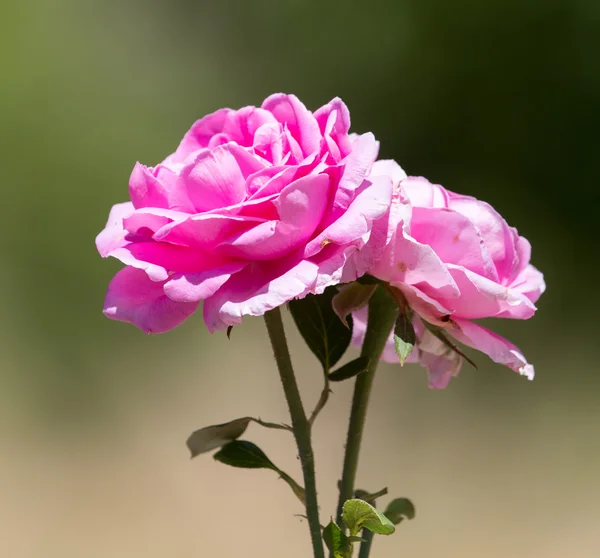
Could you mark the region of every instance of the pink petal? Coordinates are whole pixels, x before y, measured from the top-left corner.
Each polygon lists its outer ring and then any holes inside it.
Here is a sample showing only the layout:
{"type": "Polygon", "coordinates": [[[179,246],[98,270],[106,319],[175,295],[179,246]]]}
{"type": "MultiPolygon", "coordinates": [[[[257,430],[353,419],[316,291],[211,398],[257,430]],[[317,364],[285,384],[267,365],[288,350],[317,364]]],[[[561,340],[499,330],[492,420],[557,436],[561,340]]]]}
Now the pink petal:
{"type": "Polygon", "coordinates": [[[250,199],[257,199],[272,195],[281,192],[283,188],[292,182],[309,174],[320,174],[317,168],[318,162],[316,153],[306,157],[299,165],[282,165],[278,167],[271,167],[277,171],[275,172],[268,168],[258,172],[248,178],[247,186],[250,199]],[[254,185],[260,183],[258,188],[254,185]]]}
{"type": "Polygon", "coordinates": [[[514,282],[510,286],[511,289],[523,294],[525,296],[534,304],[544,292],[546,287],[544,280],[543,274],[532,265],[528,265],[517,277],[514,282]]]}
{"type": "Polygon", "coordinates": [[[293,256],[269,262],[254,262],[238,273],[234,275],[211,297],[204,302],[204,318],[209,330],[213,332],[241,322],[244,315],[261,316],[266,312],[285,303],[294,298],[305,296],[311,290],[318,276],[318,266],[311,262],[293,256]]]}
{"type": "Polygon", "coordinates": [[[325,140],[328,149],[332,157],[332,162],[337,163],[351,152],[352,148],[352,142],[348,135],[348,131],[350,126],[350,115],[348,109],[341,99],[335,98],[331,102],[317,110],[314,115],[319,125],[321,133],[325,140]]]}
{"type": "Polygon", "coordinates": [[[428,288],[434,298],[441,296],[450,297],[456,297],[459,293],[458,288],[447,267],[430,247],[417,241],[404,233],[402,229],[398,227],[396,236],[390,243],[386,249],[383,256],[373,267],[370,272],[374,276],[390,283],[395,286],[406,285],[418,286],[422,289],[428,288]]]}
{"type": "Polygon", "coordinates": [[[329,224],[339,218],[351,204],[356,194],[356,191],[361,185],[366,178],[373,163],[377,156],[378,146],[372,133],[368,133],[358,137],[352,147],[352,151],[343,162],[343,170],[334,199],[329,224]]]}
{"type": "Polygon", "coordinates": [[[144,272],[130,267],[126,267],[117,273],[109,285],[104,305],[104,314],[111,319],[131,323],[147,333],[162,333],[174,328],[180,324],[197,310],[198,303],[173,302],[163,293],[163,283],[151,281],[144,272]]]}
{"type": "Polygon", "coordinates": [[[151,237],[157,231],[166,225],[176,222],[180,222],[188,218],[188,214],[167,209],[147,207],[137,210],[127,217],[123,219],[123,227],[132,235],[143,237],[151,237]]]}
{"type": "Polygon", "coordinates": [[[452,377],[457,376],[460,371],[462,364],[462,357],[448,347],[440,340],[428,330],[424,328],[423,332],[420,338],[417,352],[420,365],[427,369],[429,381],[429,387],[436,389],[443,389],[447,387],[452,377]]]}
{"type": "Polygon", "coordinates": [[[201,214],[187,216],[185,220],[168,223],[154,234],[154,240],[181,245],[200,248],[205,250],[212,251],[226,239],[232,236],[253,228],[265,222],[263,218],[255,217],[203,213],[201,214]]]}
{"type": "Polygon", "coordinates": [[[392,189],[391,179],[387,177],[374,177],[372,183],[367,185],[356,197],[344,213],[307,244],[305,252],[306,257],[310,257],[316,254],[326,245],[332,243],[339,245],[346,245],[358,241],[371,230],[373,221],[385,215],[391,203],[392,189]]]}
{"type": "Polygon", "coordinates": [[[232,151],[231,144],[226,144],[211,150],[206,149],[199,152],[191,163],[184,167],[180,176],[180,188],[186,190],[189,197],[194,206],[196,212],[201,212],[239,203],[245,198],[245,180],[237,160],[232,151]]]}
{"type": "Polygon", "coordinates": [[[411,176],[402,181],[402,187],[408,197],[410,202],[413,207],[433,207],[438,208],[449,207],[449,194],[442,186],[430,183],[425,177],[413,177],[411,176]]]}
{"type": "Polygon", "coordinates": [[[251,106],[247,106],[236,111],[232,111],[228,114],[224,124],[223,132],[233,141],[244,147],[250,147],[253,145],[256,132],[261,126],[270,125],[276,125],[277,122],[275,118],[269,111],[251,106]]]}
{"type": "Polygon", "coordinates": [[[517,291],[497,283],[461,267],[448,264],[448,268],[460,291],[460,296],[448,298],[441,296],[432,289],[422,287],[423,291],[436,299],[442,305],[451,310],[453,316],[469,319],[476,319],[496,316],[502,313],[506,317],[518,319],[528,319],[535,313],[535,307],[529,299],[517,291]]]}
{"type": "Polygon", "coordinates": [[[255,133],[254,138],[253,146],[256,153],[274,165],[280,165],[284,155],[284,137],[281,125],[277,122],[262,125],[255,133]]]}
{"type": "Polygon", "coordinates": [[[321,135],[319,129],[318,123],[313,115],[298,98],[293,95],[275,94],[267,98],[262,104],[262,108],[271,112],[280,123],[285,124],[293,137],[298,143],[302,150],[304,157],[319,150],[321,135]]]}
{"type": "Polygon", "coordinates": [[[495,362],[506,366],[531,380],[534,378],[534,369],[532,365],[528,364],[525,358],[517,347],[504,338],[485,328],[467,320],[461,319],[452,319],[457,327],[451,330],[447,330],[452,336],[462,343],[486,354],[495,362]]]}
{"type": "Polygon", "coordinates": [[[430,208],[414,207],[411,220],[410,231],[411,236],[421,243],[430,246],[444,263],[462,266],[470,271],[495,281],[499,281],[495,266],[487,253],[483,244],[483,240],[478,230],[467,217],[455,211],[445,208],[430,208]]]}
{"type": "Polygon", "coordinates": [[[405,172],[395,160],[378,160],[373,163],[370,173],[370,176],[388,176],[391,178],[395,188],[399,186],[400,182],[407,178],[407,176],[405,172]]]}
{"type": "Polygon", "coordinates": [[[125,239],[127,232],[123,226],[123,219],[131,215],[134,211],[134,205],[130,202],[124,202],[113,206],[109,214],[108,220],[103,231],[98,234],[96,238],[96,246],[98,251],[102,257],[107,257],[112,251],[124,246],[129,242],[125,239]]]}
{"type": "Polygon", "coordinates": [[[238,272],[246,266],[248,262],[232,262],[223,266],[196,273],[178,273],[171,276],[164,286],[164,292],[171,300],[183,302],[197,302],[205,299],[213,295],[233,274],[238,272]]]}
{"type": "Polygon", "coordinates": [[[152,207],[166,208],[170,207],[169,202],[169,192],[174,186],[176,179],[176,175],[169,169],[160,165],[155,169],[151,169],[137,162],[130,176],[129,185],[129,194],[135,208],[152,207]]]}
{"type": "Polygon", "coordinates": [[[334,112],[336,113],[335,124],[333,127],[333,131],[338,135],[344,135],[348,133],[351,124],[349,111],[345,103],[340,98],[336,97],[331,101],[314,112],[314,117],[318,123],[322,134],[324,132],[330,116],[334,112]]]}
{"type": "Polygon", "coordinates": [[[477,227],[484,241],[486,250],[495,264],[500,282],[511,281],[516,262],[516,243],[518,236],[515,230],[510,228],[502,217],[488,204],[470,197],[452,193],[449,207],[463,214],[477,227]]]}
{"type": "Polygon", "coordinates": [[[277,258],[289,253],[307,242],[321,221],[329,199],[329,177],[325,175],[310,175],[299,179],[284,188],[275,203],[279,216],[279,221],[265,222],[238,234],[222,244],[229,247],[226,253],[233,257],[251,260],[265,260],[277,258]]]}
{"type": "Polygon", "coordinates": [[[226,107],[206,116],[196,122],[186,134],[172,157],[173,162],[182,162],[192,153],[201,149],[207,148],[212,137],[217,134],[222,133],[228,115],[233,111],[226,107]]]}
{"type": "Polygon", "coordinates": [[[228,262],[228,260],[211,252],[198,249],[152,241],[131,243],[126,246],[112,251],[107,255],[117,258],[125,264],[145,271],[152,281],[166,281],[169,275],[169,271],[186,272],[193,272],[202,271],[216,267],[228,262]]]}

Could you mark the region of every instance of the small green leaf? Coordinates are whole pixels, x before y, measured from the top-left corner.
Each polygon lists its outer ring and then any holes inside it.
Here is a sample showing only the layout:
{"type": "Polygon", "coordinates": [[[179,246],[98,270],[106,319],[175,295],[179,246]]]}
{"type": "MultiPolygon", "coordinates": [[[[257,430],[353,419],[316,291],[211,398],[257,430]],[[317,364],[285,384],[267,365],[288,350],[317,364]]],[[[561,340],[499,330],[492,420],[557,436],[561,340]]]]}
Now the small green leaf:
{"type": "Polygon", "coordinates": [[[409,499],[403,498],[398,498],[389,503],[384,513],[395,526],[405,519],[413,519],[415,516],[415,508],[413,504],[409,499]]]}
{"type": "Polygon", "coordinates": [[[343,558],[348,555],[349,545],[348,538],[340,528],[340,527],[331,520],[329,524],[323,529],[322,537],[329,551],[333,554],[334,558],[343,558]]]}
{"type": "Polygon", "coordinates": [[[191,453],[192,458],[209,451],[224,445],[236,439],[244,433],[249,423],[252,419],[249,417],[244,417],[222,424],[207,427],[197,430],[191,434],[186,443],[191,453]]]}
{"type": "Polygon", "coordinates": [[[365,501],[357,499],[346,500],[343,507],[342,519],[350,531],[351,536],[356,536],[363,527],[377,534],[388,535],[392,534],[396,530],[393,524],[387,517],[365,501]]]}
{"type": "Polygon", "coordinates": [[[406,360],[411,353],[416,343],[416,336],[412,322],[410,312],[400,312],[396,321],[394,329],[394,339],[396,351],[400,359],[401,366],[403,366],[406,360]]]}
{"type": "Polygon", "coordinates": [[[234,467],[245,468],[260,468],[271,469],[280,472],[278,468],[273,464],[260,448],[251,442],[243,440],[235,440],[223,446],[220,451],[213,456],[215,460],[234,467]]]}
{"type": "Polygon", "coordinates": [[[332,304],[334,311],[343,323],[348,327],[347,320],[347,316],[353,312],[361,308],[367,304],[370,298],[377,288],[377,284],[363,285],[357,282],[354,282],[346,285],[338,286],[339,292],[333,297],[332,304]]]}
{"type": "Polygon", "coordinates": [[[278,468],[266,455],[260,448],[253,443],[245,440],[235,440],[222,447],[220,451],[213,456],[215,460],[234,467],[256,469],[270,469],[278,473],[283,480],[289,485],[293,492],[303,505],[305,502],[305,489],[286,473],[278,468]]]}
{"type": "Polygon", "coordinates": [[[348,328],[343,324],[333,310],[332,299],[337,293],[336,287],[329,287],[320,295],[308,295],[302,299],[291,300],[288,306],[298,329],[308,346],[321,363],[326,372],[338,362],[350,344],[352,333],[352,317],[348,316],[348,328]]]}
{"type": "Polygon", "coordinates": [[[347,363],[327,376],[331,382],[337,382],[349,379],[367,370],[370,361],[369,357],[363,356],[353,360],[347,363]]]}

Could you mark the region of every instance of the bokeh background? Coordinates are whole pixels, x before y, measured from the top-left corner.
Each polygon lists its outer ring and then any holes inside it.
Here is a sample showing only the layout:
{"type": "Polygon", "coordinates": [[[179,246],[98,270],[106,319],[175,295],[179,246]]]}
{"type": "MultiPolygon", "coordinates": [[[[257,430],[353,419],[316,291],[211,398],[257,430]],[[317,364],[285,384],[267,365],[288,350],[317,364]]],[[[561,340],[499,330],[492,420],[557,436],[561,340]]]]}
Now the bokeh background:
{"type": "MultiPolygon", "coordinates": [[[[105,289],[119,262],[101,260],[93,245],[112,204],[126,199],[128,175],[137,160],[154,165],[172,151],[193,120],[222,106],[258,104],[272,91],[294,92],[313,110],[337,94],[350,106],[354,132],[373,131],[381,142],[381,156],[396,158],[406,170],[491,202],[533,244],[533,262],[545,272],[548,288],[533,322],[497,324],[496,329],[513,340],[536,366],[537,378],[531,383],[477,355],[479,370],[465,369],[446,391],[430,391],[421,368],[382,366],[377,378],[359,477],[361,486],[374,490],[387,485],[393,496],[410,496],[417,505],[417,520],[402,524],[394,536],[376,540],[373,557],[597,558],[600,554],[600,376],[598,368],[598,166],[600,150],[600,4],[594,0],[396,0],[368,2],[133,0],[6,0],[0,4],[0,114],[2,213],[0,293],[0,556],[8,558],[139,558],[230,556],[306,558],[310,553],[302,510],[285,485],[270,472],[234,470],[205,457],[190,462],[184,442],[191,430],[248,414],[282,422],[287,416],[261,320],[249,318],[228,342],[224,334],[208,336],[199,315],[169,334],[148,338],[131,326],[109,321],[100,314],[105,289]]],[[[341,385],[317,424],[315,439],[323,521],[333,512],[351,385],[341,385]]],[[[247,434],[282,468],[301,478],[290,436],[251,426],[247,434]]],[[[321,389],[318,367],[287,323],[308,406],[321,389]]]]}

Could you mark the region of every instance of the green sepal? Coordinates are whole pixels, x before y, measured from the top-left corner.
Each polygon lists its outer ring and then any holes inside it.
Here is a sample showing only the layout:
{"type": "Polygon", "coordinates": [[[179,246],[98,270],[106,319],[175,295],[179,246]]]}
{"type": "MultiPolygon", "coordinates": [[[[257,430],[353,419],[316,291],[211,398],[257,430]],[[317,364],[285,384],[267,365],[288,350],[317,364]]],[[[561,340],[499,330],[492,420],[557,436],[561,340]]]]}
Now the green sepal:
{"type": "Polygon", "coordinates": [[[394,340],[396,351],[399,357],[401,366],[403,366],[406,360],[413,350],[417,342],[414,328],[412,322],[412,311],[411,313],[407,307],[405,311],[401,311],[397,318],[394,329],[394,340]]]}

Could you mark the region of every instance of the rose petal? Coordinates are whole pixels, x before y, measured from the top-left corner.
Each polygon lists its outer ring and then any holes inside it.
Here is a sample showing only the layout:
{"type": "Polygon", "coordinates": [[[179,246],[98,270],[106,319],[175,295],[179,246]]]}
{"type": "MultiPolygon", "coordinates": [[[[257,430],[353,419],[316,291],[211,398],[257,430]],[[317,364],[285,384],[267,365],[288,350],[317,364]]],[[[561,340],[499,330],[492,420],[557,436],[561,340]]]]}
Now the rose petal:
{"type": "Polygon", "coordinates": [[[390,177],[374,177],[372,182],[359,193],[344,213],[334,222],[329,225],[306,246],[305,256],[310,257],[316,254],[326,245],[332,243],[340,245],[346,245],[358,240],[371,230],[373,221],[383,216],[387,212],[391,202],[392,186],[390,177]]]}
{"type": "Polygon", "coordinates": [[[357,138],[352,147],[352,151],[343,162],[343,170],[330,212],[331,215],[327,224],[330,224],[339,218],[350,205],[355,197],[357,188],[359,188],[366,178],[377,155],[378,146],[372,133],[368,133],[362,135],[357,138]]]}
{"type": "Polygon", "coordinates": [[[317,278],[318,266],[311,262],[304,260],[297,254],[290,257],[267,262],[253,262],[243,270],[233,276],[211,297],[204,302],[204,319],[210,331],[220,330],[241,323],[243,315],[261,316],[266,312],[283,304],[294,298],[303,296],[310,292],[317,278]]]}
{"type": "Polygon", "coordinates": [[[195,122],[191,128],[186,134],[172,157],[173,162],[183,162],[190,154],[202,149],[207,148],[212,137],[222,132],[228,115],[233,111],[226,107],[206,116],[195,122]]]}
{"type": "Polygon", "coordinates": [[[113,251],[126,245],[129,242],[125,239],[127,232],[123,226],[123,219],[131,215],[134,211],[134,205],[130,202],[124,202],[113,206],[110,211],[108,219],[106,224],[104,230],[99,233],[96,238],[96,246],[98,251],[102,257],[107,257],[113,251]]]}
{"type": "Polygon", "coordinates": [[[223,131],[231,140],[244,147],[251,147],[254,143],[255,135],[260,126],[277,124],[275,117],[269,111],[251,106],[247,106],[235,111],[229,112],[225,121],[223,131]]]}
{"type": "Polygon", "coordinates": [[[498,276],[494,265],[485,248],[483,240],[478,230],[467,217],[453,210],[446,208],[430,208],[414,207],[412,215],[410,230],[411,236],[421,243],[430,246],[445,264],[455,264],[496,282],[498,281],[498,276]]]}
{"type": "Polygon", "coordinates": [[[230,143],[211,150],[202,150],[195,156],[194,161],[183,168],[178,183],[180,189],[185,189],[197,213],[240,203],[245,197],[245,180],[230,143]]]}
{"type": "Polygon", "coordinates": [[[155,240],[181,245],[201,248],[205,250],[212,251],[226,239],[265,222],[265,218],[253,217],[202,213],[204,214],[188,215],[185,220],[168,223],[157,231],[154,235],[155,240]]]}
{"type": "Polygon", "coordinates": [[[433,297],[442,305],[461,318],[474,319],[497,316],[502,313],[504,317],[509,317],[519,319],[529,319],[535,312],[535,307],[531,301],[521,293],[508,287],[506,287],[461,267],[448,263],[448,269],[460,291],[460,296],[452,298],[441,296],[432,289],[421,286],[421,290],[433,297]]]}
{"type": "Polygon", "coordinates": [[[151,281],[143,271],[130,267],[126,267],[117,273],[109,285],[104,305],[104,314],[111,319],[131,323],[147,333],[162,333],[174,328],[180,324],[197,310],[198,303],[173,302],[163,293],[163,283],[151,281]]]}
{"type": "Polygon", "coordinates": [[[232,262],[223,266],[196,273],[176,273],[164,284],[164,292],[171,300],[183,302],[197,302],[205,299],[213,295],[233,274],[238,272],[246,266],[248,262],[232,262]]]}
{"type": "Polygon", "coordinates": [[[495,264],[500,282],[506,282],[512,279],[513,271],[516,266],[516,249],[515,245],[518,238],[515,230],[510,228],[503,218],[488,204],[470,197],[452,193],[449,207],[465,215],[478,229],[484,241],[486,249],[495,264]]]}
{"type": "Polygon", "coordinates": [[[274,94],[267,98],[262,104],[262,108],[271,112],[279,122],[285,125],[293,137],[298,143],[302,150],[303,155],[307,156],[319,150],[321,136],[318,124],[314,116],[296,96],[292,95],[278,94],[274,94]]]}
{"type": "Polygon", "coordinates": [[[425,177],[413,177],[411,176],[402,181],[401,185],[410,202],[413,207],[430,207],[441,208],[449,206],[449,192],[439,185],[430,183],[425,177]]]}
{"type": "Polygon", "coordinates": [[[514,282],[510,285],[510,289],[521,293],[529,299],[533,304],[537,301],[546,288],[543,274],[532,265],[528,265],[517,277],[514,282]]]}
{"type": "Polygon", "coordinates": [[[495,362],[506,366],[531,380],[534,378],[534,367],[528,363],[518,348],[504,338],[485,328],[467,320],[461,319],[454,319],[457,328],[448,331],[454,337],[463,344],[478,350],[486,354],[495,362]]]}
{"type": "Polygon", "coordinates": [[[230,260],[211,252],[194,248],[150,241],[132,243],[112,251],[108,255],[118,259],[125,264],[145,271],[152,281],[165,281],[169,275],[169,271],[188,272],[202,271],[222,265],[230,260]]]}
{"type": "Polygon", "coordinates": [[[226,253],[233,257],[251,260],[265,260],[277,258],[289,253],[305,243],[312,235],[322,218],[329,199],[329,177],[325,175],[309,175],[290,184],[283,189],[275,204],[279,214],[279,220],[260,224],[236,235],[221,244],[228,247],[226,253]]]}
{"type": "MultiPolygon", "coordinates": [[[[129,179],[129,192],[132,202],[136,209],[147,207],[166,208],[171,208],[169,199],[176,182],[177,176],[171,169],[160,165],[153,169],[147,167],[139,163],[136,163],[129,179]]],[[[189,209],[188,203],[182,203],[183,209],[189,209]]]]}

